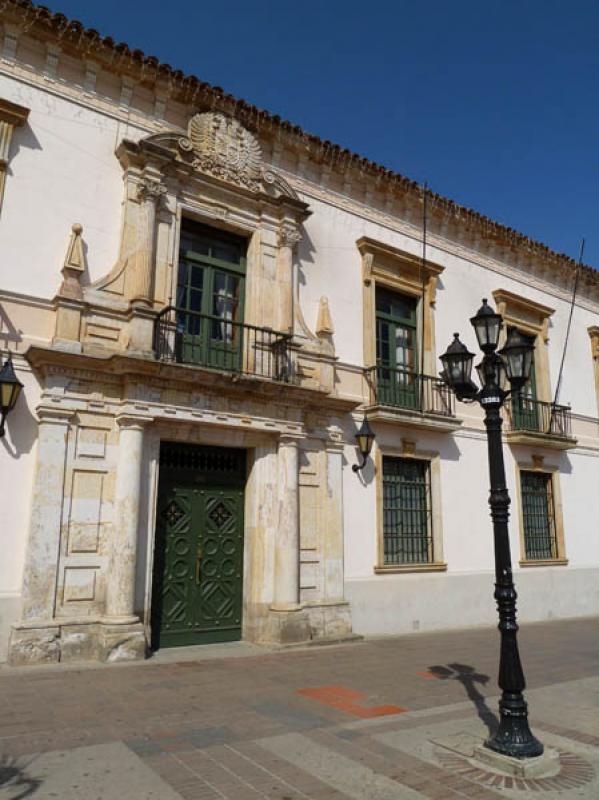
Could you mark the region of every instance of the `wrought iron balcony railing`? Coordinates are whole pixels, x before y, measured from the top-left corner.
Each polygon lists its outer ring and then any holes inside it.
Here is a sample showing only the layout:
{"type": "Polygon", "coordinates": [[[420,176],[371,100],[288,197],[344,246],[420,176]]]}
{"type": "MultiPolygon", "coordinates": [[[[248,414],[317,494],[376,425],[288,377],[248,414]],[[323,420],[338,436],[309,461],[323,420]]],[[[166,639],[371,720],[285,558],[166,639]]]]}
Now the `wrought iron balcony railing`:
{"type": "Polygon", "coordinates": [[[509,422],[511,430],[516,431],[540,433],[566,438],[572,438],[571,421],[571,411],[570,407],[537,400],[521,395],[514,395],[506,404],[509,422]]]}
{"type": "Polygon", "coordinates": [[[291,336],[274,330],[234,321],[223,317],[202,314],[173,306],[168,306],[161,311],[156,319],[154,331],[154,347],[156,358],[164,362],[194,365],[221,371],[269,379],[274,381],[291,382],[293,378],[293,368],[290,345],[291,336]]]}
{"type": "Polygon", "coordinates": [[[377,366],[365,369],[366,377],[371,390],[371,402],[378,405],[413,411],[426,414],[438,415],[446,417],[455,417],[454,397],[448,386],[438,378],[409,371],[382,366],[377,366]]]}

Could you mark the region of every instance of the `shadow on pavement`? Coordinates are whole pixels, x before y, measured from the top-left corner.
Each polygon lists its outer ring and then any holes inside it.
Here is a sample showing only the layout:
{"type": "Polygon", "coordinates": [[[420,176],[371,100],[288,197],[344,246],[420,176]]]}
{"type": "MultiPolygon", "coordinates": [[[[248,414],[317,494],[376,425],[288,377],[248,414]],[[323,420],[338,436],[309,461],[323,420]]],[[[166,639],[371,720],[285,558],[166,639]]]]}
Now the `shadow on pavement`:
{"type": "Polygon", "coordinates": [[[476,684],[487,685],[490,676],[476,672],[474,667],[457,663],[452,663],[445,666],[436,665],[427,668],[435,677],[442,680],[456,680],[462,684],[470,701],[474,704],[479,717],[486,726],[491,736],[495,733],[499,723],[497,717],[489,708],[484,697],[479,691],[476,684]]]}
{"type": "Polygon", "coordinates": [[[17,790],[15,794],[11,795],[11,800],[22,800],[32,795],[37,791],[41,784],[40,780],[28,777],[26,774],[26,770],[29,764],[19,764],[16,759],[8,756],[0,756],[0,789],[4,788],[17,790]]]}

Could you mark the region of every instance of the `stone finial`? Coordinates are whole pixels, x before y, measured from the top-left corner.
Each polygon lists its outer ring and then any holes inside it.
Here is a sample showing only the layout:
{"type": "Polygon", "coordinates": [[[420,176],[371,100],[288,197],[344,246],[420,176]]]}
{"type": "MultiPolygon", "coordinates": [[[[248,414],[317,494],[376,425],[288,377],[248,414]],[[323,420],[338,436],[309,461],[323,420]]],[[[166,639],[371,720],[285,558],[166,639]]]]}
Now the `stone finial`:
{"type": "Polygon", "coordinates": [[[59,293],[62,297],[69,297],[75,299],[81,299],[83,295],[80,280],[82,275],[85,270],[85,258],[82,238],[81,236],[83,228],[81,224],[76,223],[72,225],[72,231],[62,271],[63,277],[63,281],[59,293]]]}
{"type": "Polygon", "coordinates": [[[329,308],[328,299],[324,296],[320,297],[316,328],[316,333],[319,338],[327,335],[331,335],[335,332],[329,308]]]}

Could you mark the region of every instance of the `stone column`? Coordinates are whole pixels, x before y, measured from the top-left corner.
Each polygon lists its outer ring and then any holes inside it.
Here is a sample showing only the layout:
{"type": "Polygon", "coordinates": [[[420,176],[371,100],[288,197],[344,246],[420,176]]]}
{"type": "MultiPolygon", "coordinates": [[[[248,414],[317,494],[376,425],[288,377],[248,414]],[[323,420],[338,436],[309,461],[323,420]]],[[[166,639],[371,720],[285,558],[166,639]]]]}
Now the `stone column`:
{"type": "Polygon", "coordinates": [[[106,603],[102,637],[102,656],[107,660],[127,660],[145,656],[145,634],[134,609],[139,511],[144,433],[144,427],[149,420],[143,417],[124,415],[117,418],[120,431],[115,493],[113,535],[106,587],[106,603]]]}
{"type": "Polygon", "coordinates": [[[144,427],[147,421],[134,416],[123,416],[116,419],[120,430],[114,506],[114,521],[110,564],[107,578],[106,615],[112,622],[123,623],[136,622],[137,618],[134,613],[135,578],[138,528],[144,427]]]}
{"type": "Polygon", "coordinates": [[[59,628],[53,621],[55,608],[58,565],[59,561],[66,457],[69,424],[74,412],[68,409],[41,407],[37,409],[39,421],[36,464],[32,489],[30,527],[24,569],[22,596],[22,622],[13,627],[9,647],[9,661],[13,664],[22,664],[58,661],[60,657],[59,628]]]}
{"type": "Polygon", "coordinates": [[[270,609],[276,613],[274,635],[277,640],[283,642],[302,641],[310,638],[309,622],[299,603],[299,570],[300,560],[298,455],[299,443],[296,437],[282,435],[279,440],[278,457],[278,521],[275,545],[275,568],[274,601],[270,609]]]}
{"type": "Polygon", "coordinates": [[[277,261],[278,310],[277,327],[280,332],[293,332],[293,303],[294,297],[293,274],[293,255],[294,249],[302,237],[294,224],[285,223],[281,228],[278,235],[278,243],[279,247],[277,261]]]}

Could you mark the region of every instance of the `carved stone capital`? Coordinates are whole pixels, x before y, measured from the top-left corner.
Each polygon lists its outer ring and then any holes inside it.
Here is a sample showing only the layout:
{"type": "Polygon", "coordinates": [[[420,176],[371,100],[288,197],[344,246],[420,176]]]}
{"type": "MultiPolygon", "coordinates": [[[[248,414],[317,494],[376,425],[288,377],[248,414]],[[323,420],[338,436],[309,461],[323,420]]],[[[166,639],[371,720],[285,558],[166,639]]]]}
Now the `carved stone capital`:
{"type": "Polygon", "coordinates": [[[289,247],[293,248],[298,244],[301,239],[301,234],[296,226],[286,223],[281,226],[278,232],[278,243],[279,247],[289,247]]]}
{"type": "Polygon", "coordinates": [[[141,202],[148,201],[159,205],[166,194],[167,190],[165,185],[159,181],[148,178],[144,178],[137,186],[137,199],[141,202]]]}

